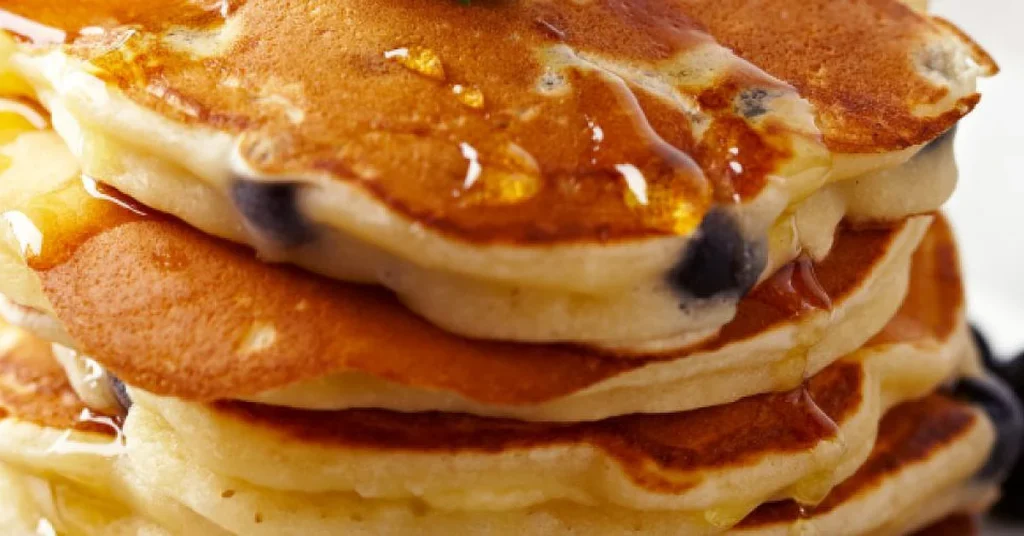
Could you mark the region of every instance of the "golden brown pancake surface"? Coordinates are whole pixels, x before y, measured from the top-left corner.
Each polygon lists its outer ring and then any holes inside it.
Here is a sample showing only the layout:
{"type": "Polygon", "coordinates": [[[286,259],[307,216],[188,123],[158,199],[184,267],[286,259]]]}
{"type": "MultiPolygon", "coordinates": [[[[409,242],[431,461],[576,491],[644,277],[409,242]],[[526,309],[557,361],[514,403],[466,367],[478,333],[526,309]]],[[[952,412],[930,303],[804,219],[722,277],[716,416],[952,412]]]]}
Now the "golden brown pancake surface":
{"type": "Polygon", "coordinates": [[[978,103],[979,94],[962,97],[953,108],[937,117],[921,116],[914,111],[915,105],[937,103],[949,96],[949,89],[928,83],[915,68],[915,61],[928,53],[922,45],[927,36],[937,36],[936,25],[955,32],[972,46],[975,58],[987,72],[995,73],[998,69],[993,60],[952,24],[942,20],[933,20],[898,1],[885,0],[847,1],[819,0],[796,2],[785,0],[731,0],[712,2],[701,0],[679,0],[688,12],[708,28],[718,41],[773,75],[792,84],[813,103],[827,145],[835,151],[849,153],[878,152],[909,147],[934,138],[951,127],[978,103]]]}
{"type": "Polygon", "coordinates": [[[773,102],[795,97],[797,86],[818,109],[826,143],[855,152],[888,151],[926,142],[948,128],[977,101],[974,94],[938,118],[913,118],[912,107],[937,101],[943,90],[925,82],[909,59],[940,27],[893,1],[788,3],[784,2],[610,2],[454,2],[430,0],[323,2],[311,9],[307,2],[266,0],[158,4],[90,1],[64,15],[41,0],[18,0],[4,8],[67,32],[70,52],[92,61],[100,76],[119,86],[131,99],[182,122],[241,134],[243,159],[259,172],[287,178],[322,172],[360,188],[417,223],[472,242],[552,243],[605,241],[692,232],[712,203],[730,204],[757,196],[768,177],[822,165],[824,155],[802,111],[775,112],[773,102]],[[771,75],[740,59],[710,53],[717,39],[771,75]],[[766,13],[781,13],[785,7],[795,15],[761,24],[766,13]],[[211,38],[213,52],[181,48],[211,38]],[[813,28],[813,39],[799,47],[795,41],[804,28],[813,28]],[[645,178],[644,192],[630,184],[630,176],[645,178]],[[821,42],[825,33],[839,41],[821,42]]]}
{"type": "MultiPolygon", "coordinates": [[[[209,237],[165,216],[141,216],[110,201],[89,197],[77,182],[67,189],[42,197],[23,211],[44,235],[43,255],[30,259],[57,314],[82,349],[127,382],[157,394],[194,399],[237,398],[334,373],[358,371],[409,386],[452,391],[483,402],[516,405],[537,403],[573,393],[596,383],[656,361],[673,359],[751,338],[771,328],[826,308],[828,300],[839,302],[861,282],[895,234],[893,230],[843,230],[831,255],[817,265],[801,260],[754,290],[740,305],[738,317],[709,341],[673,355],[623,356],[578,346],[505,343],[465,339],[445,332],[411,314],[388,293],[376,288],[329,281],[290,268],[262,263],[247,250],[209,237]]],[[[956,322],[961,290],[956,270],[936,278],[926,263],[916,277],[929,305],[939,298],[949,303],[941,324],[921,328],[940,340],[947,338],[956,322]]],[[[952,239],[944,223],[936,224],[926,242],[940,245],[952,239]]],[[[920,329],[912,334],[894,334],[898,340],[922,335],[920,329]]],[[[914,318],[923,313],[916,307],[902,315],[914,318]]]]}

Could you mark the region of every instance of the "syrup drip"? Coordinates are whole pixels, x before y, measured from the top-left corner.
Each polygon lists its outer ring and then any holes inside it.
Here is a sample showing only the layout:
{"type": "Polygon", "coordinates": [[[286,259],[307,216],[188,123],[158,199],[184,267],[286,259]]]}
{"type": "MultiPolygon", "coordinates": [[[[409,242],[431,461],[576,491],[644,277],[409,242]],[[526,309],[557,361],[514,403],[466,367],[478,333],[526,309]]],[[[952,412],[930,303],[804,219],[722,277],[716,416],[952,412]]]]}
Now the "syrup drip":
{"type": "Polygon", "coordinates": [[[123,224],[139,221],[150,216],[149,212],[137,203],[108,186],[83,176],[81,180],[69,182],[64,188],[39,196],[17,211],[13,211],[3,214],[8,221],[18,223],[15,234],[36,241],[27,243],[32,247],[22,248],[32,269],[44,271],[59,266],[71,258],[77,248],[93,237],[123,224]]]}
{"type": "MultiPolygon", "coordinates": [[[[448,78],[442,61],[438,54],[431,49],[422,47],[405,47],[384,51],[384,59],[395,61],[407,69],[424,77],[440,82],[447,82],[448,78]]],[[[485,107],[485,98],[483,92],[476,86],[460,83],[454,83],[449,85],[450,90],[459,102],[470,108],[480,110],[485,107]]]]}
{"type": "Polygon", "coordinates": [[[813,262],[810,258],[803,256],[784,266],[777,272],[762,284],[764,294],[759,294],[759,300],[777,309],[788,316],[795,316],[808,311],[832,311],[833,305],[832,300],[818,279],[813,262]]]}
{"type": "Polygon", "coordinates": [[[586,133],[590,143],[583,144],[584,152],[580,157],[582,167],[594,176],[604,174],[616,179],[622,194],[623,205],[650,226],[675,234],[690,234],[699,224],[711,203],[711,193],[703,172],[690,155],[667,141],[655,130],[637,96],[625,79],[582,58],[573,57],[580,76],[576,83],[580,86],[579,102],[588,110],[583,115],[586,133]]]}
{"type": "Polygon", "coordinates": [[[800,516],[790,533],[801,536],[808,536],[818,534],[813,524],[807,521],[813,513],[813,506],[822,502],[830,492],[834,484],[834,471],[836,466],[844,457],[847,449],[846,442],[841,428],[817,403],[805,385],[787,394],[787,401],[800,407],[809,420],[824,433],[823,449],[817,452],[814,470],[795,485],[791,491],[794,501],[799,508],[800,516]]]}
{"type": "Polygon", "coordinates": [[[78,418],[78,423],[109,429],[114,437],[111,442],[85,442],[72,439],[73,430],[67,430],[46,450],[46,454],[85,454],[111,458],[123,454],[125,445],[121,419],[98,414],[87,408],[82,410],[78,418]]]}

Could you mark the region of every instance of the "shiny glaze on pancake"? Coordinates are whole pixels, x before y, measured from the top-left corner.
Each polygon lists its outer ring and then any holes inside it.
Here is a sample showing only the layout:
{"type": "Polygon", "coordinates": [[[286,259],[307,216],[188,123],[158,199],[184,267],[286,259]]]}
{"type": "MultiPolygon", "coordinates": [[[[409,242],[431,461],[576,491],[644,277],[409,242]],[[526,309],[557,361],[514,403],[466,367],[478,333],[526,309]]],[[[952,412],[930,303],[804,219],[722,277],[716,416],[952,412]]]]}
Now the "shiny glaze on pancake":
{"type": "Polygon", "coordinates": [[[690,411],[657,415],[630,415],[593,422],[559,424],[498,419],[448,413],[406,413],[378,410],[309,411],[234,401],[214,402],[210,406],[218,412],[264,430],[272,430],[286,439],[336,448],[424,452],[501,452],[516,449],[588,444],[607,453],[619,463],[635,483],[655,492],[681,492],[696,483],[687,478],[666,478],[665,470],[695,472],[752,463],[767,455],[804,452],[824,441],[842,441],[840,427],[861,407],[867,378],[860,363],[843,362],[830,366],[795,391],[749,397],[733,403],[690,411]]]}
{"type": "MultiPolygon", "coordinates": [[[[207,236],[163,215],[142,216],[115,203],[86,195],[77,182],[68,189],[39,198],[23,211],[44,235],[43,256],[30,258],[54,309],[82,350],[130,384],[156,394],[201,400],[236,398],[333,373],[359,371],[410,386],[453,391],[479,401],[500,404],[531,404],[563,396],[635,368],[744,340],[840,301],[864,279],[895,233],[876,229],[842,230],[831,255],[817,265],[801,260],[761,285],[740,303],[738,315],[719,335],[691,349],[670,355],[622,356],[579,346],[506,343],[465,339],[443,331],[410,313],[391,295],[382,289],[331,281],[284,266],[263,264],[245,249],[207,236]]],[[[940,298],[951,304],[963,299],[956,270],[938,278],[921,263],[915,275],[922,308],[940,298]]],[[[943,341],[953,329],[957,307],[942,308],[942,322],[927,328],[931,335],[943,341]]],[[[942,244],[952,240],[945,223],[936,223],[925,242],[942,244]]],[[[921,312],[915,307],[902,313],[915,319],[921,312]]]]}
{"type": "Polygon", "coordinates": [[[51,345],[14,327],[4,324],[0,328],[0,338],[3,342],[3,348],[0,352],[0,419],[9,417],[47,427],[62,429],[73,429],[112,435],[115,431],[108,425],[104,423],[104,416],[91,412],[80,400],[67,379],[65,372],[53,357],[50,349],[51,345]]]}
{"type": "MultiPolygon", "coordinates": [[[[406,385],[454,391],[480,401],[504,404],[530,404],[559,397],[654,361],[671,359],[745,339],[814,311],[827,300],[837,303],[861,281],[894,234],[885,230],[843,230],[832,255],[815,266],[803,261],[758,287],[739,305],[739,314],[717,337],[680,354],[624,358],[606,352],[570,345],[521,344],[464,339],[450,334],[412,315],[385,290],[326,280],[291,268],[261,263],[247,250],[210,237],[165,216],[142,216],[111,201],[88,196],[77,181],[71,187],[37,199],[23,211],[44,235],[43,256],[30,258],[58,315],[84,350],[128,383],[158,394],[193,399],[235,398],[334,373],[357,370],[406,385]],[[274,331],[272,343],[247,349],[243,343],[268,327],[274,331]]],[[[944,281],[919,273],[922,284],[936,283],[943,292],[961,293],[958,280],[944,281]]],[[[951,241],[944,224],[936,224],[929,241],[951,241]]],[[[934,334],[941,340],[949,331],[934,334]]]]}
{"type": "Polygon", "coordinates": [[[832,490],[822,503],[815,507],[802,509],[796,502],[786,501],[766,504],[761,506],[739,524],[737,528],[749,528],[793,522],[801,518],[813,518],[818,515],[824,515],[859,495],[868,494],[894,473],[909,465],[925,461],[934,453],[957,441],[974,426],[979,418],[978,411],[966,404],[935,394],[920,400],[905,403],[890,410],[882,420],[878,437],[869,458],[854,475],[832,490]]]}
{"type": "Polygon", "coordinates": [[[417,0],[309,4],[301,1],[243,0],[224,5],[230,23],[220,27],[215,2],[161,4],[85,2],[93,9],[56,13],[46,0],[18,0],[4,8],[64,30],[72,38],[71,52],[92,60],[104,76],[141,104],[181,121],[242,134],[243,158],[258,171],[287,179],[320,172],[357,186],[415,222],[470,242],[537,243],[592,242],[691,233],[712,204],[730,204],[757,196],[768,178],[827,163],[806,112],[777,114],[770,103],[801,88],[822,113],[825,142],[845,149],[847,124],[870,125],[874,138],[857,144],[857,152],[882,152],[924,143],[948,128],[978,100],[974,94],[938,118],[913,118],[913,106],[936,101],[942,90],[925,82],[907,58],[940,28],[894,1],[797,3],[791,7],[800,15],[763,24],[765,13],[776,13],[786,2],[748,2],[745,9],[721,2],[490,2],[465,5],[455,1],[417,0]],[[191,57],[161,38],[180,39],[177,26],[232,35],[226,49],[191,57]],[[778,79],[735,57],[720,65],[669,65],[671,59],[714,43],[717,37],[778,79]],[[569,85],[564,95],[543,96],[533,89],[553,68],[542,52],[570,48],[584,67],[567,69],[553,86],[569,85]],[[672,103],[641,88],[641,76],[676,77],[670,85],[688,104],[672,103]],[[646,190],[631,187],[622,166],[635,166],[645,179],[646,190]],[[842,28],[840,43],[821,43],[822,28],[842,28]],[[794,38],[814,28],[816,39],[797,47],[794,38]],[[855,36],[859,54],[839,54],[855,36]],[[107,33],[79,32],[85,24],[106,28],[107,33]],[[829,76],[816,75],[809,66],[824,66],[829,76]],[[111,20],[139,31],[131,35],[111,20]]]}
{"type": "MultiPolygon", "coordinates": [[[[672,5],[655,2],[522,3],[500,2],[478,5],[422,0],[383,2],[325,3],[312,12],[305,1],[247,0],[236,7],[242,33],[224,53],[201,59],[156,41],[178,21],[179,11],[159,4],[120,22],[143,31],[134,39],[114,29],[104,36],[81,35],[70,49],[98,66],[103,76],[144,105],[188,123],[203,124],[245,135],[242,149],[245,160],[262,173],[294,177],[318,171],[358,185],[389,206],[423,224],[472,241],[534,243],[607,240],[692,232],[713,198],[726,201],[759,193],[765,179],[793,152],[780,124],[764,118],[756,128],[733,113],[733,103],[745,89],[792,94],[792,89],[740,61],[724,69],[721,80],[685,93],[712,103],[706,142],[695,141],[685,111],[632,89],[619,77],[597,68],[562,69],[540,58],[550,47],[564,43],[580,54],[632,63],[660,62],[713,40],[672,5]],[[646,178],[648,192],[637,200],[617,166],[632,165],[646,178]],[[547,72],[566,93],[548,97],[533,90],[547,72]],[[112,42],[130,54],[109,53],[112,42]],[[469,171],[471,161],[482,165],[480,173],[469,171]]],[[[39,1],[28,1],[5,8],[34,18],[39,1]]],[[[74,18],[53,22],[73,36],[83,21],[74,18]]],[[[95,24],[118,16],[97,5],[95,24]]]]}

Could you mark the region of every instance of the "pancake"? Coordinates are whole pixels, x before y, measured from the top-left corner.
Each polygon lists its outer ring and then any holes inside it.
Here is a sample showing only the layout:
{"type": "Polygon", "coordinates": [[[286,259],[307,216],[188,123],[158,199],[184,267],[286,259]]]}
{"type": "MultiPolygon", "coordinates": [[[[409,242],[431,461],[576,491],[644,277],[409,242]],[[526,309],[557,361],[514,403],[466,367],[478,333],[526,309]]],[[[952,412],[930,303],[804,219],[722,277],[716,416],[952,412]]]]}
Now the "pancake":
{"type": "MultiPolygon", "coordinates": [[[[248,534],[425,534],[455,532],[502,534],[522,533],[535,534],[719,534],[735,522],[725,511],[705,517],[665,511],[640,512],[609,506],[596,508],[559,501],[524,510],[493,512],[440,510],[405,501],[375,501],[344,493],[301,493],[270,489],[219,474],[213,468],[192,462],[180,441],[169,441],[167,449],[149,441],[134,444],[129,433],[129,455],[141,478],[234,532],[248,534]]],[[[741,534],[789,534],[792,529],[821,527],[821,534],[845,533],[858,534],[884,529],[882,533],[892,533],[904,519],[908,525],[926,524],[931,520],[913,521],[915,508],[935,497],[957,497],[933,514],[935,518],[964,509],[977,500],[978,493],[953,493],[982,462],[993,435],[990,423],[975,410],[937,395],[894,409],[884,421],[879,445],[867,464],[804,519],[792,516],[786,503],[756,511],[736,529],[741,534]]],[[[133,413],[127,426],[145,426],[132,418],[145,417],[144,413],[133,413]]]]}
{"type": "MultiPolygon", "coordinates": [[[[37,296],[24,305],[55,313],[69,332],[56,340],[92,357],[126,382],[161,395],[203,400],[238,398],[319,409],[365,406],[404,410],[449,410],[539,420],[591,420],[624,413],[678,411],[723,403],[761,392],[787,390],[870,339],[896,312],[908,286],[909,262],[931,219],[923,216],[886,229],[843,230],[830,256],[817,264],[804,259],[779,272],[741,302],[739,315],[715,337],[679,352],[626,355],[566,345],[530,345],[468,340],[451,335],[414,317],[384,291],[324,279],[259,262],[250,252],[206,236],[160,214],[151,214],[111,191],[95,189],[89,182],[71,181],[40,197],[26,196],[13,180],[2,187],[25,201],[17,210],[4,213],[21,242],[35,275],[17,274],[8,281],[36,281],[36,290],[12,289],[8,295],[37,296]],[[41,238],[37,249],[26,240],[27,233],[41,238]]],[[[933,297],[933,306],[950,315],[937,327],[936,341],[951,338],[963,310],[957,270],[939,274],[937,265],[957,262],[948,228],[938,223],[922,255],[919,292],[933,297]]]]}
{"type": "Polygon", "coordinates": [[[897,407],[882,420],[877,441],[868,459],[854,475],[832,491],[822,502],[808,511],[793,502],[783,502],[764,505],[741,522],[736,528],[739,534],[790,534],[786,529],[801,521],[814,527],[819,534],[855,534],[869,531],[873,534],[904,534],[926,526],[953,512],[982,512],[996,495],[990,483],[968,483],[953,477],[942,484],[932,481],[931,490],[915,489],[916,493],[907,493],[918,485],[914,470],[926,472],[925,467],[950,469],[945,465],[967,462],[968,467],[977,460],[979,446],[957,441],[980,418],[972,410],[939,395],[932,396],[897,407]],[[856,520],[842,513],[843,508],[862,508],[862,519],[856,520]]]}
{"type": "MultiPolygon", "coordinates": [[[[0,325],[0,500],[0,533],[13,535],[30,534],[155,536],[171,534],[134,510],[134,505],[159,500],[142,494],[116,473],[114,467],[124,450],[120,429],[120,418],[89,409],[79,398],[49,350],[50,345],[9,325],[0,325]]],[[[210,525],[179,507],[177,528],[186,527],[189,519],[199,528],[210,525]]]]}
{"type": "MultiPolygon", "coordinates": [[[[5,380],[0,391],[0,463],[9,464],[3,493],[18,493],[19,516],[41,516],[61,533],[118,534],[331,534],[430,533],[445,529],[490,527],[500,534],[520,529],[556,533],[571,529],[597,533],[716,534],[731,526],[752,507],[735,504],[693,512],[655,510],[641,511],[610,505],[597,508],[567,499],[514,509],[498,494],[470,494],[475,511],[455,509],[455,501],[431,506],[422,499],[367,499],[382,480],[364,480],[358,493],[295,490],[285,484],[296,460],[316,463],[319,459],[291,449],[321,445],[320,457],[348,448],[367,460],[396,449],[406,449],[398,476],[409,478],[416,468],[415,457],[440,457],[457,453],[486,457],[507,456],[548,440],[581,441],[580,428],[590,428],[593,443],[607,442],[617,427],[626,427],[630,440],[612,451],[628,469],[650,471],[628,449],[654,448],[660,462],[695,469],[702,461],[714,463],[701,492],[714,491],[725,465],[792,467],[785,459],[803,457],[813,465],[857,450],[859,427],[875,428],[881,407],[872,407],[864,417],[837,418],[838,430],[822,417],[852,410],[844,404],[869,405],[872,397],[883,406],[926,393],[957,367],[940,354],[905,354],[866,349],[861,357],[850,357],[815,377],[799,395],[772,395],[681,415],[622,418],[593,425],[528,424],[448,414],[409,415],[376,411],[320,413],[270,408],[241,402],[220,402],[209,409],[137,392],[122,435],[115,420],[85,409],[44,344],[12,328],[4,328],[0,366],[5,380]],[[658,438],[672,435],[671,419],[678,419],[678,440],[692,445],[656,448],[658,438]],[[825,432],[824,452],[807,451],[815,432],[825,432]],[[211,430],[233,438],[216,446],[204,434],[211,430]],[[869,391],[850,396],[842,392],[851,380],[869,391]],[[240,466],[250,473],[243,480],[225,475],[240,466]],[[781,459],[757,455],[758,449],[776,450],[781,459]],[[275,478],[275,488],[258,485],[267,477],[275,478]],[[268,446],[285,454],[264,458],[268,446]],[[215,413],[215,422],[204,422],[203,411],[215,413]],[[752,428],[733,418],[746,414],[752,428]],[[842,432],[842,441],[826,438],[842,432]]],[[[840,464],[838,474],[857,473],[830,494],[809,519],[829,525],[835,517],[873,526],[910,527],[984,501],[985,484],[967,485],[964,480],[984,463],[993,436],[990,422],[968,406],[934,395],[888,412],[872,454],[840,464]],[[874,516],[858,514],[889,498],[892,481],[913,492],[907,502],[927,502],[927,516],[908,516],[902,501],[874,516]]],[[[786,502],[760,507],[738,527],[745,533],[770,534],[809,523],[788,518],[786,502]]],[[[804,484],[805,499],[827,491],[819,473],[804,484]]],[[[742,489],[777,480],[748,473],[742,489]]],[[[516,482],[482,468],[483,482],[516,482]]],[[[473,475],[440,463],[446,479],[473,475]]],[[[692,493],[683,480],[669,479],[680,494],[692,493]]],[[[341,475],[321,470],[314,473],[322,483],[341,475]]],[[[635,484],[659,487],[653,473],[635,484]]],[[[717,491],[735,500],[739,495],[723,489],[717,491]]]]}
{"type": "MultiPolygon", "coordinates": [[[[948,129],[977,102],[973,80],[996,67],[963,33],[894,2],[684,2],[520,2],[470,6],[423,0],[309,6],[304,2],[238,1],[221,11],[186,2],[154,7],[94,0],[57,12],[41,0],[21,0],[6,6],[5,25],[25,39],[12,63],[33,85],[88,174],[210,233],[257,247],[268,258],[291,261],[333,277],[388,286],[413,310],[447,330],[471,337],[525,341],[571,341],[616,347],[693,342],[727,322],[740,295],[812,241],[800,239],[771,252],[774,229],[787,228],[807,197],[836,181],[900,164],[948,129]],[[792,4],[796,15],[763,24],[763,13],[782,13],[792,4]]],[[[821,234],[852,211],[840,204],[805,227],[821,234]]]]}
{"type": "Polygon", "coordinates": [[[137,441],[152,444],[176,443],[188,451],[190,463],[217,468],[218,473],[268,487],[301,491],[354,491],[369,499],[418,499],[435,508],[463,510],[488,509],[520,509],[551,501],[569,501],[592,505],[612,504],[639,510],[694,510],[751,508],[769,499],[794,496],[810,502],[854,472],[869,452],[881,414],[896,403],[926,395],[955,374],[971,354],[965,336],[948,348],[914,349],[914,344],[868,346],[819,373],[795,391],[748,398],[729,404],[682,413],[625,416],[591,423],[528,423],[443,413],[393,413],[376,410],[312,412],[234,402],[220,402],[205,406],[132,391],[133,405],[125,431],[137,441]],[[272,471],[263,471],[267,459],[276,460],[272,471]]]}

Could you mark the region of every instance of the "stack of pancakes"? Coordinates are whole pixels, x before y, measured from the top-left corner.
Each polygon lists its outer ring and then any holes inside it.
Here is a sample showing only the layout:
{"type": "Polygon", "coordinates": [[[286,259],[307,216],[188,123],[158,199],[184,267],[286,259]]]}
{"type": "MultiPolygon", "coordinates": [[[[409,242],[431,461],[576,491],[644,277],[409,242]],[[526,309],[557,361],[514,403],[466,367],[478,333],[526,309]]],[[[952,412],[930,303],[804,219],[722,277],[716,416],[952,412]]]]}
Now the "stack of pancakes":
{"type": "Polygon", "coordinates": [[[0,330],[0,531],[4,534],[120,535],[693,534],[907,534],[952,515],[953,531],[992,502],[1021,432],[1019,405],[979,367],[967,326],[955,242],[938,210],[957,182],[952,146],[956,122],[978,104],[975,79],[998,70],[991,59],[955,26],[893,0],[472,0],[76,0],[7,0],[0,16],[0,182],[0,311],[9,323],[0,330]]]}

